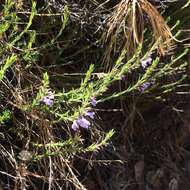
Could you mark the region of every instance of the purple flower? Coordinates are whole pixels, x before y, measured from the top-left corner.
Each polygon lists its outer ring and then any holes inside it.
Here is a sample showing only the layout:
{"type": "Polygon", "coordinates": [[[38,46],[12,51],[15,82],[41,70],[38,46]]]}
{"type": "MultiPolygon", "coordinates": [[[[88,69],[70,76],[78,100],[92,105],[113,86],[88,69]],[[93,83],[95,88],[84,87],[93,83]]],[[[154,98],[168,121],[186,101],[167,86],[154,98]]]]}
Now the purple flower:
{"type": "Polygon", "coordinates": [[[120,80],[125,81],[126,77],[125,75],[122,75],[120,79],[120,80]]]}
{"type": "Polygon", "coordinates": [[[146,68],[151,64],[152,60],[151,56],[148,56],[146,59],[141,61],[141,64],[144,69],[146,68]]]}
{"type": "Polygon", "coordinates": [[[150,82],[146,82],[139,87],[139,89],[142,93],[143,92],[148,88],[155,82],[151,81],[150,82]]]}
{"type": "Polygon", "coordinates": [[[96,98],[94,97],[92,97],[91,100],[91,105],[95,107],[97,104],[96,98]]]}
{"type": "Polygon", "coordinates": [[[88,129],[90,125],[90,122],[86,119],[85,118],[80,116],[77,120],[73,121],[73,122],[71,126],[71,128],[75,131],[77,131],[79,128],[79,126],[83,128],[88,129]]]}
{"type": "Polygon", "coordinates": [[[42,102],[47,105],[47,106],[52,107],[54,102],[54,95],[50,90],[47,95],[42,98],[41,102],[42,102]]]}
{"type": "Polygon", "coordinates": [[[88,111],[84,114],[87,116],[91,118],[92,119],[94,119],[95,115],[95,112],[91,111],[88,111]]]}
{"type": "Polygon", "coordinates": [[[140,91],[143,92],[150,86],[150,83],[148,82],[146,82],[140,86],[140,91]]]}
{"type": "Polygon", "coordinates": [[[74,121],[73,122],[71,128],[75,131],[77,131],[79,128],[79,126],[76,120],[74,121]]]}
{"type": "Polygon", "coordinates": [[[47,105],[47,106],[52,107],[54,102],[53,99],[50,99],[49,96],[45,96],[44,98],[43,96],[42,102],[47,105]]]}
{"type": "Polygon", "coordinates": [[[88,129],[90,125],[90,122],[86,119],[83,117],[79,117],[77,120],[77,124],[78,124],[83,128],[88,129]]]}
{"type": "Polygon", "coordinates": [[[74,121],[73,122],[71,126],[71,128],[75,131],[77,131],[79,128],[80,127],[87,129],[89,128],[90,124],[90,122],[84,117],[86,116],[92,119],[93,120],[95,116],[95,112],[90,110],[88,110],[82,115],[84,116],[80,116],[74,121]]]}

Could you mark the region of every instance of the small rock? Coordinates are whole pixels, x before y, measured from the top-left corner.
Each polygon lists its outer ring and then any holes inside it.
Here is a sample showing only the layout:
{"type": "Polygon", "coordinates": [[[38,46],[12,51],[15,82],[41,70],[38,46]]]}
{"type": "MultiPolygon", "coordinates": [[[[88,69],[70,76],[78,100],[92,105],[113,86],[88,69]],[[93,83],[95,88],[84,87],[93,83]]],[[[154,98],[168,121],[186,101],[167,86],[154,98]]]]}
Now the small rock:
{"type": "Polygon", "coordinates": [[[24,162],[29,161],[32,159],[32,153],[26,150],[22,150],[19,154],[18,157],[20,160],[24,162]]]}

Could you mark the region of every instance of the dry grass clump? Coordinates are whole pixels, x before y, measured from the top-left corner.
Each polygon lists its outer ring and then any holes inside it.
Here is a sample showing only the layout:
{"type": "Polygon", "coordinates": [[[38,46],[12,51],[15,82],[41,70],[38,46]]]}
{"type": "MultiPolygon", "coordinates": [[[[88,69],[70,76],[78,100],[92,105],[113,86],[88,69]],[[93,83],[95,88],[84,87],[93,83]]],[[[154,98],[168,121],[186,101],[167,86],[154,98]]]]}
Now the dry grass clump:
{"type": "Polygon", "coordinates": [[[159,50],[160,55],[164,55],[171,50],[174,38],[169,27],[164,19],[156,8],[147,0],[121,0],[114,8],[114,10],[107,24],[108,28],[106,36],[105,41],[109,43],[108,49],[105,57],[108,61],[111,54],[116,48],[117,45],[121,49],[127,49],[129,55],[133,53],[136,48],[143,43],[144,35],[145,24],[151,23],[152,30],[152,36],[153,34],[152,42],[156,42],[159,41],[158,52],[159,50]]]}

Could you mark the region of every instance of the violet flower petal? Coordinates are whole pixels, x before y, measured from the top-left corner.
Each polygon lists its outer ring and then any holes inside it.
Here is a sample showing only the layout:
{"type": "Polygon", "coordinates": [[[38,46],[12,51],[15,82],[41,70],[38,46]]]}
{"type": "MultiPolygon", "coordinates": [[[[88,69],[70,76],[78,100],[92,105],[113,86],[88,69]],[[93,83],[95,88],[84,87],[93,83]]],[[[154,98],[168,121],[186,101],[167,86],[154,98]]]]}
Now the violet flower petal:
{"type": "Polygon", "coordinates": [[[139,89],[142,93],[143,92],[148,88],[150,87],[152,83],[150,82],[146,82],[140,86],[139,89]]]}
{"type": "Polygon", "coordinates": [[[54,95],[52,91],[48,91],[46,96],[43,97],[41,101],[42,102],[47,105],[47,106],[52,107],[54,102],[54,95]]]}
{"type": "Polygon", "coordinates": [[[152,61],[152,59],[149,55],[147,58],[141,61],[141,65],[144,69],[150,65],[152,61]]]}
{"type": "Polygon", "coordinates": [[[42,102],[47,105],[47,106],[52,107],[54,102],[53,103],[53,99],[50,99],[49,96],[45,96],[44,98],[43,96],[42,102]]]}
{"type": "Polygon", "coordinates": [[[78,124],[83,128],[84,128],[88,129],[90,125],[90,122],[86,119],[83,117],[79,117],[77,121],[78,124]]]}
{"type": "Polygon", "coordinates": [[[149,56],[146,61],[147,61],[148,65],[150,65],[152,61],[152,58],[149,56]]]}
{"type": "Polygon", "coordinates": [[[94,96],[93,98],[92,96],[91,101],[92,106],[94,106],[94,108],[97,104],[96,98],[94,96]]]}
{"type": "Polygon", "coordinates": [[[79,126],[77,122],[75,121],[73,121],[71,128],[75,131],[77,131],[79,128],[79,126]]]}
{"type": "Polygon", "coordinates": [[[95,115],[95,112],[91,111],[88,111],[84,114],[87,116],[91,118],[92,119],[94,119],[95,115]]]}
{"type": "Polygon", "coordinates": [[[141,64],[144,69],[148,66],[147,62],[145,61],[141,61],[141,64]]]}
{"type": "Polygon", "coordinates": [[[122,75],[120,79],[120,80],[125,81],[126,77],[125,75],[122,75]]]}

